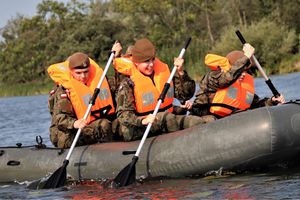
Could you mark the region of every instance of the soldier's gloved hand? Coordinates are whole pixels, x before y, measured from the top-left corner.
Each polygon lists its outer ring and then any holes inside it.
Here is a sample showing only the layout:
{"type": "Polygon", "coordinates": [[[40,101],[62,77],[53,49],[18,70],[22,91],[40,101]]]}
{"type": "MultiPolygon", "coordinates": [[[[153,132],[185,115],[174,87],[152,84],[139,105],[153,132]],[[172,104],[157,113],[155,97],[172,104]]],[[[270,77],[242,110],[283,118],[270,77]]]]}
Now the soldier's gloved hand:
{"type": "Polygon", "coordinates": [[[149,125],[147,124],[152,123],[158,118],[152,114],[149,114],[149,115],[145,117],[142,121],[143,126],[144,125],[149,125]]]}
{"type": "Polygon", "coordinates": [[[245,43],[243,46],[244,55],[250,59],[253,55],[255,51],[254,47],[252,47],[249,43],[245,43]]]}
{"type": "Polygon", "coordinates": [[[79,119],[75,121],[73,126],[75,127],[73,128],[79,129],[80,128],[81,129],[85,127],[88,123],[87,120],[81,119],[79,119]]]}
{"type": "Polygon", "coordinates": [[[181,58],[177,57],[179,58],[174,58],[174,66],[178,67],[177,68],[177,71],[180,76],[183,76],[184,74],[183,66],[184,60],[185,59],[181,58]]]}

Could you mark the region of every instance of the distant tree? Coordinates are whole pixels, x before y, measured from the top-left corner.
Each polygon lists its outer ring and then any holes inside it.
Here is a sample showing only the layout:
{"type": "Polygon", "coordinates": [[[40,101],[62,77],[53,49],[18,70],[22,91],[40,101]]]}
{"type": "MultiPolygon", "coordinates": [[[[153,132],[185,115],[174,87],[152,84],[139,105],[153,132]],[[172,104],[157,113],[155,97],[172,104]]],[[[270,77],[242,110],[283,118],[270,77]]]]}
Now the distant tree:
{"type": "Polygon", "coordinates": [[[193,76],[197,76],[207,70],[203,65],[203,58],[208,51],[223,55],[234,49],[243,49],[234,32],[239,28],[248,40],[256,49],[256,54],[260,61],[271,73],[286,71],[278,68],[286,65],[280,64],[284,59],[284,63],[292,63],[288,60],[296,60],[299,54],[300,14],[299,10],[300,4],[299,0],[207,0],[132,0],[128,1],[120,0],[95,0],[85,3],[79,0],[71,0],[66,4],[51,0],[44,0],[37,7],[37,14],[30,18],[19,15],[9,22],[1,31],[2,39],[0,43],[0,83],[24,83],[48,80],[46,69],[51,64],[65,60],[69,55],[77,51],[83,51],[100,64],[105,63],[114,41],[119,40],[125,49],[137,39],[147,37],[156,45],[157,55],[171,66],[174,58],[178,53],[187,37],[192,37],[192,41],[185,55],[185,69],[192,72],[193,76]]]}
{"type": "Polygon", "coordinates": [[[225,55],[230,51],[238,49],[242,50],[242,46],[239,40],[235,34],[235,31],[239,28],[245,37],[250,44],[255,47],[255,54],[259,60],[261,65],[265,67],[271,73],[276,73],[280,70],[277,67],[280,63],[283,58],[288,57],[293,55],[293,50],[297,44],[297,36],[295,30],[290,30],[285,26],[277,23],[269,19],[265,18],[260,21],[251,25],[238,28],[236,26],[231,26],[226,28],[227,31],[221,36],[220,40],[212,49],[212,51],[221,55],[225,55]]]}

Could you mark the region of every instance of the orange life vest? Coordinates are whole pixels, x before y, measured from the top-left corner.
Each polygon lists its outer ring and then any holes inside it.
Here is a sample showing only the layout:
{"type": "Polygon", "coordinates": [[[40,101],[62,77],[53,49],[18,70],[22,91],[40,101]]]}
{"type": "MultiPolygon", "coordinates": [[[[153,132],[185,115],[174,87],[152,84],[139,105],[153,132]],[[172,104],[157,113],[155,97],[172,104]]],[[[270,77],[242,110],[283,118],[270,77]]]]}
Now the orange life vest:
{"type": "Polygon", "coordinates": [[[213,71],[220,69],[226,72],[230,69],[231,66],[228,59],[225,57],[214,54],[207,54],[205,57],[205,64],[211,68],[211,70],[215,70],[213,71]]]}
{"type": "MultiPolygon", "coordinates": [[[[117,71],[125,75],[129,76],[134,83],[134,90],[135,102],[136,110],[139,115],[144,115],[154,111],[158,101],[158,99],[164,87],[164,85],[167,81],[170,75],[170,71],[167,65],[159,60],[158,58],[155,58],[154,63],[154,77],[152,82],[151,78],[144,75],[137,69],[135,65],[130,58],[123,57],[121,58],[116,58],[114,61],[114,66],[117,71]]],[[[172,105],[174,94],[174,89],[172,82],[163,103],[160,106],[160,111],[166,110],[168,109],[171,113],[173,109],[172,105]]]]}
{"type": "MultiPolygon", "coordinates": [[[[245,78],[241,81],[237,80],[227,88],[219,89],[216,93],[211,103],[212,105],[217,104],[224,104],[239,110],[245,110],[250,107],[253,100],[255,91],[254,86],[254,80],[252,76],[246,73],[245,78]]],[[[219,68],[226,72],[230,69],[231,65],[229,63],[228,58],[212,54],[208,54],[205,59],[205,63],[213,70],[217,70],[219,68]]],[[[212,113],[221,116],[226,116],[232,113],[233,110],[220,106],[211,106],[210,111],[212,113]]]]}
{"type": "MultiPolygon", "coordinates": [[[[79,119],[83,118],[89,104],[89,101],[94,92],[94,90],[97,86],[103,71],[91,58],[90,61],[89,79],[87,85],[86,85],[75,79],[73,77],[70,72],[68,65],[68,61],[51,65],[48,69],[48,73],[53,81],[57,84],[61,85],[65,88],[69,90],[69,97],[77,117],[79,119]]],[[[92,107],[91,112],[92,114],[87,118],[88,122],[94,121],[95,119],[103,117],[101,115],[113,114],[115,110],[114,107],[112,97],[110,90],[109,85],[105,78],[101,86],[100,91],[94,105],[92,107]]]]}

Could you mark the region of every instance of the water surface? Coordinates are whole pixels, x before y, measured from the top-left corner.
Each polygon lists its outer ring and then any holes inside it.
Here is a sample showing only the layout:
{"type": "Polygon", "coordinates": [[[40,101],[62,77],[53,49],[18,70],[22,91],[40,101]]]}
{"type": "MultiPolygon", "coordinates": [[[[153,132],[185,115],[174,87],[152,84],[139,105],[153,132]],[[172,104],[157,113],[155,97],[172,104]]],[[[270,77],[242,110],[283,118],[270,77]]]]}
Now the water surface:
{"type": "MultiPolygon", "coordinates": [[[[296,169],[283,169],[273,172],[254,174],[233,175],[226,177],[187,178],[175,179],[159,179],[147,181],[142,184],[133,185],[120,189],[114,189],[92,182],[51,190],[30,190],[25,187],[25,183],[23,184],[18,183],[0,184],[0,199],[300,199],[300,170],[296,169]]],[[[50,117],[47,106],[47,95],[40,96],[18,97],[0,98],[0,146],[15,146],[15,144],[20,142],[24,145],[36,145],[35,136],[41,135],[44,143],[48,146],[52,146],[49,137],[49,133],[50,117]]],[[[270,77],[273,83],[279,92],[285,95],[287,100],[296,99],[300,99],[300,72],[286,75],[270,77]]],[[[272,94],[262,78],[255,79],[256,91],[260,97],[270,97],[272,94]]]]}

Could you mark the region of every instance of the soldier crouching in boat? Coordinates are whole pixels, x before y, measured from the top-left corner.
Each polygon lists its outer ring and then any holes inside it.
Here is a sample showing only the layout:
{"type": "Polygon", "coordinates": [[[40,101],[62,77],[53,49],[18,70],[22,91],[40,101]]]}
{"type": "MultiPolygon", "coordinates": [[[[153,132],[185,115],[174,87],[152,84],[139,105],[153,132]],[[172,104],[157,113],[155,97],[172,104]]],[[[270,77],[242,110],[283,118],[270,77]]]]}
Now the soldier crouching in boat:
{"type": "Polygon", "coordinates": [[[174,58],[174,64],[177,68],[177,72],[179,76],[174,78],[164,100],[160,106],[159,111],[156,116],[152,114],[157,104],[159,96],[170,75],[170,71],[167,65],[161,61],[156,57],[155,48],[153,44],[147,39],[141,39],[136,41],[132,49],[131,56],[118,58],[114,59],[114,66],[116,71],[127,76],[120,84],[116,97],[117,105],[117,115],[119,123],[118,131],[125,141],[129,141],[141,139],[148,124],[153,123],[148,136],[154,136],[163,133],[167,133],[215,120],[214,116],[207,116],[203,117],[180,115],[174,114],[173,99],[175,97],[182,101],[186,101],[192,97],[195,91],[195,82],[188,76],[187,72],[183,70],[183,58],[174,58]]]}
{"type": "Polygon", "coordinates": [[[253,69],[255,65],[251,58],[256,50],[249,44],[247,43],[243,46],[243,51],[238,51],[236,50],[229,53],[225,57],[213,54],[207,54],[205,58],[205,64],[211,68],[211,71],[205,74],[200,82],[200,90],[197,94],[194,102],[190,109],[191,114],[194,115],[201,116],[211,114],[215,115],[217,118],[221,118],[233,114],[233,113],[265,106],[271,106],[285,103],[284,95],[280,95],[279,97],[265,98],[261,99],[255,92],[254,83],[254,78],[249,70],[253,69]]]}
{"type": "MultiPolygon", "coordinates": [[[[101,86],[100,92],[96,101],[92,108],[90,116],[85,121],[83,118],[88,106],[91,97],[96,87],[103,72],[101,68],[91,59],[86,54],[78,52],[70,56],[67,61],[51,65],[48,69],[48,73],[52,79],[57,85],[50,93],[48,105],[52,119],[51,118],[50,133],[50,139],[54,146],[61,148],[69,148],[71,145],[79,127],[82,131],[76,145],[78,146],[102,142],[112,141],[112,121],[115,119],[113,99],[109,84],[106,78],[104,80],[101,86]]],[[[122,50],[118,48],[119,43],[114,45],[112,50],[118,52],[116,55],[122,50]]]]}

